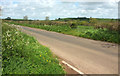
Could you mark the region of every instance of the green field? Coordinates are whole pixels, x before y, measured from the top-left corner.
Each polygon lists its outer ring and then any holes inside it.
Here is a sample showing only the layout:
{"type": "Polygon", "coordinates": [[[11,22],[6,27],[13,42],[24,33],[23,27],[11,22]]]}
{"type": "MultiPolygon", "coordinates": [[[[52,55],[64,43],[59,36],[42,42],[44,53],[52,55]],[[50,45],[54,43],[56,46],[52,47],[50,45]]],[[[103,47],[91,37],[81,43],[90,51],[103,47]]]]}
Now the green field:
{"type": "Polygon", "coordinates": [[[12,21],[10,20],[6,21],[7,23],[19,25],[23,26],[27,26],[30,27],[43,29],[49,31],[53,31],[57,32],[71,35],[81,37],[92,39],[97,40],[105,41],[115,43],[120,43],[119,38],[120,40],[120,33],[118,33],[119,30],[117,25],[116,20],[108,20],[106,19],[98,21],[95,19],[93,19],[92,21],[91,19],[91,24],[89,20],[89,22],[83,21],[77,21],[79,20],[75,21],[73,19],[73,21],[71,20],[67,22],[61,21],[12,21]],[[73,22],[74,23],[74,27],[76,28],[71,28],[70,26],[70,22],[73,22]]]}
{"type": "Polygon", "coordinates": [[[18,30],[13,26],[9,25],[5,23],[3,23],[2,26],[2,73],[5,74],[65,74],[65,71],[64,71],[62,66],[58,64],[60,63],[59,62],[58,60],[55,56],[54,58],[51,52],[50,49],[38,43],[34,38],[23,33],[18,30]]]}

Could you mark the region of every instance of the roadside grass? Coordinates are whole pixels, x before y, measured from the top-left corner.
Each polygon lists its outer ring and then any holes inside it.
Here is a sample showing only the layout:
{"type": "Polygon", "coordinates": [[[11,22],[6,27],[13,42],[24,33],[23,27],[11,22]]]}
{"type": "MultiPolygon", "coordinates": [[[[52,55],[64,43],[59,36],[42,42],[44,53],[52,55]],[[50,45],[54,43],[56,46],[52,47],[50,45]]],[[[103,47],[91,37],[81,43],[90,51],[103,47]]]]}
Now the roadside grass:
{"type": "Polygon", "coordinates": [[[7,22],[9,23],[19,25],[26,26],[30,27],[43,29],[49,31],[53,31],[57,32],[71,35],[80,37],[92,39],[97,40],[105,41],[115,43],[120,43],[119,38],[120,40],[120,33],[119,35],[118,31],[116,31],[112,30],[112,31],[106,28],[102,29],[101,28],[95,29],[95,27],[93,26],[86,26],[80,25],[82,26],[78,25],[76,29],[69,28],[71,27],[67,25],[58,26],[52,25],[38,25],[23,23],[18,23],[14,21],[15,22],[7,22]]]}
{"type": "Polygon", "coordinates": [[[107,29],[94,29],[94,27],[92,26],[78,26],[78,28],[76,29],[72,29],[71,31],[65,32],[63,33],[67,34],[81,37],[91,39],[104,41],[116,43],[120,43],[119,41],[120,37],[120,34],[116,31],[111,31],[107,29]]]}
{"type": "Polygon", "coordinates": [[[2,28],[2,74],[55,74],[51,76],[54,76],[56,74],[65,74],[65,71],[64,71],[62,66],[58,64],[60,63],[59,62],[57,58],[55,56],[54,58],[50,50],[50,49],[38,43],[33,37],[29,36],[24,33],[21,32],[13,26],[11,26],[7,24],[3,23],[2,28]]]}

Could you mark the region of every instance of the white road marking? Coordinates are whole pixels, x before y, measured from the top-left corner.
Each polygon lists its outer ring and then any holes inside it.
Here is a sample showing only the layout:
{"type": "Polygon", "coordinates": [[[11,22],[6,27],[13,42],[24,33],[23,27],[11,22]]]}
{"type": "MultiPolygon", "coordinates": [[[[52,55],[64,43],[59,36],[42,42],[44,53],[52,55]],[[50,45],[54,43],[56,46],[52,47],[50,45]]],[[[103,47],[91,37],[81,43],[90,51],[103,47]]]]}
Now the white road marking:
{"type": "Polygon", "coordinates": [[[63,64],[65,64],[71,68],[75,71],[79,73],[80,74],[84,74],[84,73],[80,71],[76,68],[67,63],[68,62],[62,61],[63,64]]]}

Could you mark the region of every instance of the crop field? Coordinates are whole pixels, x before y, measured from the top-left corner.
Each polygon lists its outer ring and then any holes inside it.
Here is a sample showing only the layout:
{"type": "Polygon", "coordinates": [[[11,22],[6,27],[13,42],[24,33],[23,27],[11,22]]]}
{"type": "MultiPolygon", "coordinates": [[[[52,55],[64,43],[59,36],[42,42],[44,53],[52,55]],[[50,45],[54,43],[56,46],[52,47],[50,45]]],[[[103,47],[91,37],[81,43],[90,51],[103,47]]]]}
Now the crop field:
{"type": "Polygon", "coordinates": [[[23,21],[25,20],[21,21],[23,20],[6,20],[4,21],[11,24],[15,24],[18,25],[31,27],[36,28],[43,29],[49,31],[53,31],[65,34],[67,34],[75,36],[87,38],[97,40],[105,41],[115,43],[120,43],[119,38],[120,40],[120,34],[119,32],[120,30],[118,26],[118,20],[112,19],[98,19],[92,18],[88,20],[62,20],[43,21],[35,20],[23,21]]]}
{"type": "Polygon", "coordinates": [[[57,58],[53,56],[53,55],[50,50],[50,49],[40,44],[32,37],[28,35],[23,33],[17,29],[13,26],[5,23],[2,23],[2,73],[5,74],[55,74],[53,75],[58,74],[65,74],[65,71],[64,71],[62,66],[58,64],[60,63],[59,62],[57,58]]]}

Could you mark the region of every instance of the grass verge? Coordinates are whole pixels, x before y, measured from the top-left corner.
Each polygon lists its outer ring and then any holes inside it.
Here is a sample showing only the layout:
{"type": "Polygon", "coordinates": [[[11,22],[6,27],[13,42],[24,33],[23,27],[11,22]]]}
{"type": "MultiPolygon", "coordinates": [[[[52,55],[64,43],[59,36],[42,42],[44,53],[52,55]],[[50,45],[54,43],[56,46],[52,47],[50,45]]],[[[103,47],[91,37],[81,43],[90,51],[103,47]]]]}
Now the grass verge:
{"type": "Polygon", "coordinates": [[[2,72],[4,74],[65,74],[65,73],[62,66],[59,65],[59,62],[57,58],[53,57],[52,53],[51,52],[48,48],[44,46],[39,44],[34,38],[23,33],[18,30],[14,27],[12,25],[12,27],[7,24],[3,23],[2,28],[2,69],[3,67],[2,72]]]}
{"type": "Polygon", "coordinates": [[[95,27],[93,26],[77,26],[77,28],[73,29],[69,27],[71,26],[65,25],[58,26],[52,25],[38,25],[25,23],[21,22],[23,23],[18,22],[18,23],[14,21],[15,22],[11,21],[13,22],[7,22],[9,23],[19,25],[26,26],[30,27],[43,29],[49,31],[53,31],[57,32],[71,35],[80,37],[92,39],[97,40],[105,41],[114,43],[118,43],[119,45],[120,41],[119,38],[120,40],[120,33],[119,35],[118,31],[113,31],[115,30],[111,31],[110,30],[105,28],[103,29],[99,29],[101,28],[95,29],[95,27]]]}

